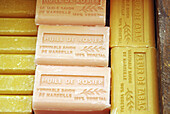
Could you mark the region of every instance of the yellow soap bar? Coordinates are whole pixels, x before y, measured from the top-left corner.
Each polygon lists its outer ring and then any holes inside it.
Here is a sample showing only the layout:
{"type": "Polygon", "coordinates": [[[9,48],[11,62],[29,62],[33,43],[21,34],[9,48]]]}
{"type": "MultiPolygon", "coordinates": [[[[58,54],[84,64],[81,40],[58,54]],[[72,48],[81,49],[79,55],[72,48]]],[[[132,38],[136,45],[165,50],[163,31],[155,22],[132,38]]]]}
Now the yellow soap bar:
{"type": "Polygon", "coordinates": [[[16,53],[14,54],[18,53],[21,54],[23,53],[30,54],[28,53],[33,54],[35,53],[36,43],[36,37],[28,37],[12,36],[0,36],[0,53],[4,54],[5,53],[16,53]]]}
{"type": "Polygon", "coordinates": [[[110,47],[120,46],[124,46],[143,47],[155,47],[155,35],[154,30],[155,32],[154,23],[154,6],[153,8],[154,3],[153,0],[111,0],[110,3],[110,17],[111,37],[110,47]]]}
{"type": "Polygon", "coordinates": [[[0,17],[33,17],[35,16],[35,12],[36,0],[0,0],[0,17]]]}
{"type": "Polygon", "coordinates": [[[111,49],[111,56],[112,78],[111,99],[112,106],[111,113],[112,114],[159,114],[158,88],[157,83],[158,83],[157,78],[157,73],[156,56],[156,52],[155,48],[136,48],[120,47],[116,47],[111,49]]]}
{"type": "Polygon", "coordinates": [[[6,95],[0,95],[0,114],[32,114],[32,96],[22,96],[6,95]]]}
{"type": "Polygon", "coordinates": [[[31,94],[33,93],[34,79],[34,75],[0,75],[0,85],[1,83],[0,90],[0,94],[31,94]]]}
{"type": "Polygon", "coordinates": [[[17,54],[19,55],[15,54],[0,54],[0,74],[34,74],[35,70],[35,66],[34,61],[35,56],[32,54],[17,54]]]}
{"type": "Polygon", "coordinates": [[[35,22],[33,18],[0,18],[0,35],[30,35],[28,36],[32,35],[36,35],[37,33],[37,28],[35,24],[35,22]]]}

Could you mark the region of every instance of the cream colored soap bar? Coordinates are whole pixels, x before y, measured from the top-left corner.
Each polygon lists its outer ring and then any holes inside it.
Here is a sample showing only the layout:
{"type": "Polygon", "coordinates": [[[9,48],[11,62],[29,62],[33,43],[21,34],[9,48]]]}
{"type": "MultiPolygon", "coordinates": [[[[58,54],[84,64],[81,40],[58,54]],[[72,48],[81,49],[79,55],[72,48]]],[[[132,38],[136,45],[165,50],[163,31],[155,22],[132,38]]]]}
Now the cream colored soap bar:
{"type": "Polygon", "coordinates": [[[0,95],[0,113],[3,114],[32,114],[32,96],[21,96],[23,95],[18,96],[14,95],[16,96],[12,95],[0,95]]]}
{"type": "Polygon", "coordinates": [[[36,16],[35,20],[37,25],[45,24],[47,25],[51,24],[52,25],[80,25],[97,26],[95,25],[101,26],[105,26],[106,8],[106,0],[37,0],[36,9],[36,16]]]}
{"type": "Polygon", "coordinates": [[[33,109],[35,112],[37,114],[43,111],[51,111],[55,113],[57,113],[57,111],[90,111],[88,112],[97,111],[102,111],[106,109],[110,108],[110,68],[96,67],[77,67],[55,66],[44,66],[38,65],[36,69],[35,83],[34,87],[33,100],[33,109]]]}
{"type": "Polygon", "coordinates": [[[1,83],[0,90],[0,94],[32,94],[33,92],[34,79],[34,75],[0,75],[0,85],[1,83]]]}
{"type": "Polygon", "coordinates": [[[58,65],[83,66],[108,66],[109,52],[109,28],[107,27],[92,27],[72,26],[54,26],[40,25],[39,27],[38,34],[36,52],[35,60],[37,64],[50,65],[58,65]]]}
{"type": "Polygon", "coordinates": [[[33,18],[0,18],[0,35],[26,35],[33,36],[34,34],[34,37],[37,33],[37,28],[36,26],[33,18]]]}
{"type": "Polygon", "coordinates": [[[121,48],[117,47],[116,48],[112,48],[111,54],[112,54],[111,58],[112,76],[111,101],[112,105],[111,114],[159,114],[159,110],[158,91],[158,87],[157,82],[158,84],[157,75],[156,54],[156,49],[152,48],[129,48],[125,47],[121,48]]]}
{"type": "Polygon", "coordinates": [[[21,36],[23,37],[17,36],[0,36],[0,53],[1,53],[5,54],[4,53],[10,54],[8,53],[16,53],[14,54],[18,53],[19,54],[23,53],[30,54],[28,53],[33,54],[35,53],[36,41],[36,37],[25,37],[21,36]]]}
{"type": "Polygon", "coordinates": [[[154,9],[153,4],[154,6],[154,0],[111,0],[110,3],[111,7],[110,8],[110,17],[111,37],[111,47],[120,46],[124,46],[143,47],[155,47],[155,35],[154,30],[155,32],[154,23],[154,9]]]}
{"type": "Polygon", "coordinates": [[[35,66],[34,61],[35,56],[33,54],[27,55],[29,54],[0,54],[0,74],[34,74],[35,70],[35,66]]]}
{"type": "Polygon", "coordinates": [[[0,17],[33,17],[35,16],[35,12],[36,0],[0,0],[0,17]]]}

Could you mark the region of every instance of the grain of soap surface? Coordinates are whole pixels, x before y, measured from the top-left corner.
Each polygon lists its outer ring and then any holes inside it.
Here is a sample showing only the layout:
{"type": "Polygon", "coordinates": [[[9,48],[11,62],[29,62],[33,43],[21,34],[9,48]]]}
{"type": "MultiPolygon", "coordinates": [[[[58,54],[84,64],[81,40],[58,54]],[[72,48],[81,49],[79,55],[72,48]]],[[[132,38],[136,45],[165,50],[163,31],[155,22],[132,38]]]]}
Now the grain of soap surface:
{"type": "Polygon", "coordinates": [[[21,53],[29,54],[33,54],[35,53],[36,43],[36,37],[30,37],[24,36],[26,37],[20,36],[0,36],[0,53],[5,54],[12,54],[10,53],[17,54],[23,54],[21,53]]]}
{"type": "Polygon", "coordinates": [[[20,96],[14,95],[16,96],[12,95],[0,95],[0,113],[5,114],[16,114],[21,113],[28,114],[32,114],[32,96],[26,96],[18,95],[20,96]]]}
{"type": "Polygon", "coordinates": [[[11,17],[9,18],[13,17],[11,18],[19,17],[24,18],[28,18],[32,17],[32,19],[35,15],[36,0],[0,0],[0,17],[11,17]]]}
{"type": "Polygon", "coordinates": [[[0,35],[12,35],[27,36],[36,36],[37,34],[37,27],[36,27],[34,18],[0,18],[0,35]]]}
{"type": "Polygon", "coordinates": [[[0,75],[0,85],[1,83],[0,90],[0,94],[16,94],[14,95],[19,94],[27,94],[31,95],[33,92],[34,79],[34,75],[0,75]]]}
{"type": "Polygon", "coordinates": [[[33,54],[0,54],[0,74],[34,74],[35,72],[35,65],[34,61],[35,57],[33,54]]]}

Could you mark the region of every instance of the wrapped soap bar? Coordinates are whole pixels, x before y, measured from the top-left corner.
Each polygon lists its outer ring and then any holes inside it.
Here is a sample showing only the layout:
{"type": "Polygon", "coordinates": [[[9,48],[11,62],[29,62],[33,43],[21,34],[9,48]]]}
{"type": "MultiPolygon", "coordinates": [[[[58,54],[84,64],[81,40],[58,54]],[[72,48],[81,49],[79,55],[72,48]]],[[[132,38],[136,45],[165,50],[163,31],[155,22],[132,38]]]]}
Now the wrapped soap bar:
{"type": "Polygon", "coordinates": [[[72,26],[54,26],[40,25],[39,27],[38,34],[35,60],[37,64],[48,65],[52,65],[83,66],[108,66],[109,52],[109,27],[92,27],[72,26]]]}
{"type": "Polygon", "coordinates": [[[36,37],[25,37],[21,36],[23,37],[19,36],[0,36],[0,53],[5,54],[5,53],[10,54],[8,53],[13,53],[17,54],[16,53],[20,54],[24,53],[29,54],[33,54],[35,53],[36,43],[36,37]]]}
{"type": "Polygon", "coordinates": [[[34,17],[35,15],[36,0],[0,0],[0,17],[23,17],[21,18],[26,17],[34,17]]]}
{"type": "Polygon", "coordinates": [[[35,22],[33,18],[0,18],[0,35],[26,35],[33,36],[34,34],[34,37],[37,33],[37,28],[35,24],[35,22]]]}
{"type": "Polygon", "coordinates": [[[36,114],[42,114],[43,111],[57,113],[61,111],[86,111],[90,112],[97,111],[103,111],[110,108],[110,68],[98,67],[79,67],[57,66],[48,66],[38,65],[36,69],[35,83],[34,87],[33,96],[33,109],[36,114]]]}
{"type": "Polygon", "coordinates": [[[32,114],[32,96],[25,96],[19,95],[21,96],[14,95],[16,96],[12,95],[0,95],[0,113],[3,114],[32,114]]]}
{"type": "Polygon", "coordinates": [[[106,10],[106,0],[37,0],[36,9],[36,16],[35,20],[37,25],[45,24],[47,25],[51,24],[52,25],[80,25],[97,26],[95,25],[101,26],[105,26],[106,10]]]}
{"type": "Polygon", "coordinates": [[[34,79],[34,75],[0,75],[0,85],[1,83],[0,90],[0,94],[32,94],[33,92],[34,79]]]}
{"type": "Polygon", "coordinates": [[[112,48],[111,54],[112,54],[111,58],[112,76],[111,102],[112,104],[111,114],[159,114],[159,110],[158,91],[158,87],[157,82],[158,84],[157,75],[156,55],[156,51],[155,48],[138,48],[118,47],[114,47],[116,48],[112,48]]]}
{"type": "Polygon", "coordinates": [[[0,74],[34,74],[35,70],[35,66],[34,61],[35,56],[32,54],[0,54],[0,74]]]}
{"type": "Polygon", "coordinates": [[[110,47],[120,46],[124,46],[143,47],[155,47],[155,39],[154,16],[154,9],[153,4],[154,6],[154,1],[152,0],[111,0],[110,3],[111,7],[110,8],[110,17],[111,37],[110,47]]]}

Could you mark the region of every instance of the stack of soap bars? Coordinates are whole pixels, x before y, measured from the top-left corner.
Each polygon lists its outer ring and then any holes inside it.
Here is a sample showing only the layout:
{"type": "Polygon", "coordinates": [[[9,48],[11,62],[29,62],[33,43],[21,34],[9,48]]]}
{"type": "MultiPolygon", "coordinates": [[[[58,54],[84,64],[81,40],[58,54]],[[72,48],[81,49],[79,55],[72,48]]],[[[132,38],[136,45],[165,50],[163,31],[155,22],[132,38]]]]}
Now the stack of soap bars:
{"type": "Polygon", "coordinates": [[[111,12],[110,17],[111,17],[110,21],[111,33],[111,60],[112,76],[111,103],[112,105],[111,114],[159,114],[158,97],[157,77],[156,56],[155,42],[154,21],[154,10],[153,6],[154,2],[153,0],[111,0],[111,12]]]}
{"type": "Polygon", "coordinates": [[[36,16],[35,21],[38,26],[38,34],[36,47],[35,62],[37,66],[35,76],[35,82],[33,96],[33,109],[35,114],[96,114],[108,114],[111,106],[110,103],[110,80],[111,70],[108,66],[109,58],[109,37],[110,31],[109,27],[105,27],[106,5],[106,0],[37,0],[36,9],[36,16]]]}
{"type": "Polygon", "coordinates": [[[35,66],[34,61],[34,57],[36,42],[37,26],[36,28],[34,20],[35,12],[35,7],[36,1],[34,0],[0,0],[0,113],[6,114],[7,113],[22,113],[31,114],[32,112],[32,99],[34,79],[35,66]]]}

